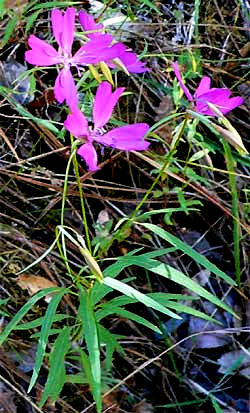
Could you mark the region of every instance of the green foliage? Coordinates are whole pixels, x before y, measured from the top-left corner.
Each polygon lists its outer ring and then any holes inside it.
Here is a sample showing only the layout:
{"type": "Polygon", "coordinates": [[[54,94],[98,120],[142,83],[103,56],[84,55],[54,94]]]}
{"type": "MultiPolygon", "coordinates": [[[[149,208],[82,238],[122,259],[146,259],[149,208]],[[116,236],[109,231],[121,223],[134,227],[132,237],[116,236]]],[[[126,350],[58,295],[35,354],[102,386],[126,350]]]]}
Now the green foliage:
{"type": "MultiPolygon", "coordinates": [[[[53,293],[57,293],[62,294],[62,290],[64,294],[66,290],[65,289],[63,290],[60,289],[56,287],[52,287],[54,288],[48,288],[41,291],[29,299],[29,300],[16,314],[11,320],[4,330],[2,332],[0,335],[0,345],[7,339],[11,332],[15,329],[18,324],[24,317],[37,301],[49,294],[53,293]]],[[[58,297],[57,294],[54,298],[58,297]]]]}
{"type": "Polygon", "coordinates": [[[28,393],[32,389],[35,384],[37,379],[43,362],[43,358],[44,358],[50,330],[50,328],[54,320],[56,311],[59,304],[62,298],[68,290],[62,288],[57,294],[53,296],[49,304],[44,317],[44,321],[42,325],[41,332],[39,339],[38,344],[35,361],[35,364],[28,390],[28,393]]]}
{"type": "Polygon", "coordinates": [[[64,327],[60,332],[55,342],[49,357],[50,365],[48,377],[45,386],[43,394],[39,404],[41,408],[49,397],[52,403],[56,401],[59,396],[62,389],[66,381],[66,377],[65,358],[70,347],[70,330],[68,327],[64,327]]]}
{"type": "Polygon", "coordinates": [[[193,258],[195,262],[197,262],[202,265],[208,270],[215,274],[231,285],[236,285],[235,281],[233,280],[225,273],[212,263],[205,257],[199,253],[182,241],[173,235],[161,228],[155,225],[146,223],[141,223],[139,224],[152,231],[160,237],[182,251],[184,253],[193,258]]]}
{"type": "Polygon", "coordinates": [[[17,25],[18,19],[18,17],[14,15],[9,21],[7,25],[6,26],[4,34],[1,40],[1,47],[4,47],[8,42],[10,38],[14,32],[15,29],[17,25]]]}
{"type": "Polygon", "coordinates": [[[86,342],[88,353],[89,366],[86,373],[87,377],[89,377],[91,389],[97,408],[97,413],[101,412],[101,376],[100,353],[100,347],[98,335],[98,331],[94,308],[91,291],[86,291],[81,287],[79,296],[80,298],[80,308],[79,306],[78,314],[83,323],[83,335],[86,342]]]}

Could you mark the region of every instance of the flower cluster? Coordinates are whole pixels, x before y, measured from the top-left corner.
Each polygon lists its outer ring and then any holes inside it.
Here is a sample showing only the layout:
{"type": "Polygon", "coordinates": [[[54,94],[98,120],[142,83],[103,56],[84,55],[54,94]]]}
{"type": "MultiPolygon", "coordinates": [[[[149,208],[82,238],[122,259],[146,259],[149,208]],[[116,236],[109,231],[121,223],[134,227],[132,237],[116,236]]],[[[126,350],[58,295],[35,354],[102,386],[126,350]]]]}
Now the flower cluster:
{"type": "Polygon", "coordinates": [[[238,96],[230,98],[231,92],[228,88],[210,88],[211,83],[211,79],[206,76],[202,77],[198,87],[195,92],[193,96],[185,85],[182,78],[179,68],[178,63],[174,62],[172,65],[175,75],[178,80],[181,87],[188,100],[194,104],[195,104],[194,109],[196,112],[204,115],[216,117],[217,115],[209,106],[210,103],[216,106],[220,111],[223,115],[226,114],[243,103],[243,99],[238,96]]]}
{"type": "MultiPolygon", "coordinates": [[[[94,18],[85,11],[80,11],[79,20],[87,40],[73,55],[72,48],[75,37],[75,24],[76,10],[72,7],[67,9],[64,15],[59,9],[53,9],[51,14],[52,28],[53,34],[58,46],[57,50],[50,44],[33,35],[29,36],[28,43],[31,49],[25,53],[26,62],[38,66],[51,66],[55,65],[60,67],[54,86],[55,99],[60,103],[66,102],[71,112],[64,123],[66,129],[72,133],[75,137],[81,139],[83,143],[78,150],[78,154],[84,159],[90,171],[98,170],[97,154],[93,142],[114,148],[127,151],[136,150],[146,150],[150,144],[144,138],[148,131],[149,127],[146,123],[140,123],[118,127],[106,133],[103,129],[111,117],[114,108],[125,88],[118,87],[113,93],[111,84],[106,81],[102,82],[98,87],[93,106],[93,118],[94,128],[90,127],[86,118],[79,108],[79,99],[75,82],[71,70],[75,67],[79,77],[83,66],[94,65],[103,62],[110,68],[121,67],[130,73],[141,73],[149,71],[145,63],[139,60],[136,55],[121,42],[117,42],[111,34],[105,33],[103,24],[95,22],[94,18]]],[[[231,92],[228,88],[210,88],[211,80],[206,76],[202,77],[200,83],[193,96],[185,85],[180,72],[177,61],[172,66],[180,86],[196,112],[208,116],[218,116],[217,108],[224,115],[243,103],[243,99],[238,96],[230,98],[231,92]]]]}
{"type": "Polygon", "coordinates": [[[58,50],[45,41],[33,35],[29,36],[28,43],[31,49],[25,53],[25,58],[28,63],[38,66],[46,66],[61,65],[54,87],[54,93],[56,100],[60,103],[66,102],[71,111],[66,120],[64,125],[74,136],[83,140],[84,144],[79,148],[78,153],[85,161],[90,171],[97,171],[97,155],[92,141],[114,148],[125,150],[145,150],[150,144],[142,139],[150,127],[146,123],[140,123],[116,128],[107,133],[103,133],[103,127],[111,117],[113,109],[124,89],[119,87],[113,94],[111,86],[108,82],[103,82],[99,85],[94,102],[93,114],[94,128],[91,132],[85,117],[78,107],[79,102],[77,90],[71,71],[72,66],[76,68],[79,75],[81,67],[102,62],[113,68],[119,62],[131,73],[140,73],[150,70],[137,57],[135,53],[128,50],[124,44],[115,41],[112,35],[104,33],[103,25],[95,23],[94,18],[82,10],[78,16],[83,29],[86,33],[88,41],[72,55],[72,47],[75,35],[75,18],[76,12],[74,8],[68,8],[64,14],[59,9],[53,9],[51,14],[52,28],[55,39],[58,45],[58,50]]]}

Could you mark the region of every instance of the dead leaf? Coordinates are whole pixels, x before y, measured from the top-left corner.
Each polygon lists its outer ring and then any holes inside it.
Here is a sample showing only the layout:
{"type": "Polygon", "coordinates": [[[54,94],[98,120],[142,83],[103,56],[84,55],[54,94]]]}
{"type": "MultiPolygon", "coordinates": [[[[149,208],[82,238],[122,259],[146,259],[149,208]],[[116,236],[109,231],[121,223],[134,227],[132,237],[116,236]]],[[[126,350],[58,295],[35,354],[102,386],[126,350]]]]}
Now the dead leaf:
{"type": "Polygon", "coordinates": [[[159,106],[155,108],[156,115],[154,119],[156,122],[168,116],[173,110],[173,103],[172,98],[170,95],[162,96],[159,106]]]}
{"type": "Polygon", "coordinates": [[[209,122],[229,143],[235,147],[240,154],[244,155],[248,154],[248,152],[244,145],[241,137],[237,131],[232,125],[228,119],[224,116],[217,106],[209,102],[207,102],[207,104],[212,111],[217,115],[218,115],[218,121],[226,128],[223,128],[213,122],[209,122]]]}
{"type": "Polygon", "coordinates": [[[106,209],[99,211],[98,217],[96,223],[101,224],[99,225],[105,226],[105,225],[109,220],[110,222],[110,218],[107,210],[106,209]]]}
{"type": "Polygon", "coordinates": [[[14,403],[14,399],[15,393],[10,390],[6,387],[4,383],[1,382],[0,385],[0,409],[1,413],[16,413],[17,409],[15,404],[14,403]]]}
{"type": "Polygon", "coordinates": [[[140,403],[136,404],[133,408],[133,412],[138,413],[153,413],[154,410],[153,409],[152,405],[148,403],[145,401],[141,401],[140,403]]]}
{"type": "MultiPolygon", "coordinates": [[[[22,274],[16,279],[17,285],[23,289],[27,289],[29,294],[31,296],[44,289],[53,287],[57,287],[57,284],[41,276],[25,274],[22,274]]],[[[45,301],[48,302],[51,300],[51,294],[50,294],[45,297],[45,301]]]]}
{"type": "Polygon", "coordinates": [[[223,374],[229,371],[233,372],[237,369],[238,373],[243,376],[247,377],[249,380],[250,376],[250,356],[247,351],[241,350],[236,350],[227,353],[221,356],[217,361],[219,363],[220,367],[218,371],[223,374]]]}
{"type": "Polygon", "coordinates": [[[250,42],[248,42],[240,49],[240,53],[241,57],[245,58],[246,57],[250,55],[250,42]]]}

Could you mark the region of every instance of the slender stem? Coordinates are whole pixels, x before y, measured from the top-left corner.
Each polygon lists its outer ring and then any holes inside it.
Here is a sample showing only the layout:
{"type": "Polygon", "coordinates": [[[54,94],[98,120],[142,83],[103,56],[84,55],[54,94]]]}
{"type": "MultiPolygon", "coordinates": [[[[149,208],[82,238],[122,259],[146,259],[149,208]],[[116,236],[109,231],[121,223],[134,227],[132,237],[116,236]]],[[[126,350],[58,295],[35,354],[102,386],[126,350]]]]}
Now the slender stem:
{"type": "MultiPolygon", "coordinates": [[[[83,220],[85,231],[86,240],[89,252],[91,253],[91,242],[89,234],[87,219],[86,214],[85,206],[84,201],[84,197],[79,173],[79,169],[77,160],[76,155],[76,151],[74,151],[73,162],[76,179],[77,181],[80,198],[80,202],[81,206],[83,220]]],[[[75,142],[72,135],[71,136],[71,142],[73,146],[75,142]]]]}
{"type": "Polygon", "coordinates": [[[62,198],[61,218],[61,224],[63,227],[64,223],[64,214],[66,199],[67,193],[68,181],[69,171],[72,160],[73,159],[75,155],[76,150],[77,149],[73,150],[71,154],[66,168],[65,175],[64,184],[64,188],[62,198]]]}
{"type": "Polygon", "coordinates": [[[181,128],[178,136],[176,140],[174,148],[170,151],[163,165],[154,181],[150,187],[147,191],[143,198],[136,207],[132,213],[128,221],[126,221],[118,231],[119,234],[124,232],[132,225],[133,221],[133,220],[142,206],[146,201],[156,185],[160,179],[165,170],[168,166],[173,155],[176,151],[176,149],[180,140],[184,133],[188,118],[186,117],[181,128]]]}
{"type": "Polygon", "coordinates": [[[229,173],[229,181],[231,189],[232,203],[233,227],[234,252],[235,267],[236,279],[239,287],[241,282],[241,276],[240,255],[240,239],[241,235],[239,215],[239,211],[238,204],[239,204],[236,179],[235,172],[235,168],[234,161],[230,147],[228,143],[223,141],[223,146],[224,146],[227,169],[229,173]]]}
{"type": "Polygon", "coordinates": [[[172,157],[175,152],[177,147],[180,140],[183,135],[186,125],[187,121],[187,117],[183,123],[182,127],[181,128],[174,147],[169,153],[165,161],[156,178],[142,199],[133,212],[130,217],[130,222],[137,214],[137,213],[145,202],[156,185],[160,179],[164,171],[168,166],[172,157]]]}

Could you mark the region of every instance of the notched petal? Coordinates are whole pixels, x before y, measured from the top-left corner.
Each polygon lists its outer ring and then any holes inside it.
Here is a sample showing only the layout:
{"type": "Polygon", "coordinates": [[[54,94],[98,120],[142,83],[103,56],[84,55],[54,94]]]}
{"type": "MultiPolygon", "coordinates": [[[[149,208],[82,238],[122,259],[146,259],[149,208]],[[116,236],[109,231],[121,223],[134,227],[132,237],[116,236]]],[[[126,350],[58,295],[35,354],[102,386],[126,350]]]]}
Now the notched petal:
{"type": "Polygon", "coordinates": [[[91,143],[88,143],[83,145],[78,149],[77,153],[85,160],[89,170],[93,172],[94,171],[96,171],[100,169],[97,165],[97,160],[98,162],[96,151],[94,147],[91,143]]]}
{"type": "Polygon", "coordinates": [[[60,103],[64,103],[64,99],[69,107],[70,107],[71,111],[74,111],[78,106],[78,96],[76,86],[72,75],[69,69],[62,69],[57,76],[54,88],[54,92],[56,100],[60,103]]]}
{"type": "Polygon", "coordinates": [[[45,41],[40,39],[37,37],[33,35],[31,35],[28,40],[28,44],[31,48],[33,50],[29,50],[25,52],[25,60],[29,63],[33,65],[42,66],[50,66],[61,62],[61,59],[56,50],[50,45],[45,41]]]}
{"type": "Polygon", "coordinates": [[[138,150],[146,150],[150,144],[150,143],[144,140],[144,136],[147,134],[149,127],[146,123],[139,123],[138,124],[130,125],[123,126],[112,130],[102,136],[95,139],[95,140],[104,145],[114,148],[127,151],[138,150]]]}
{"type": "Polygon", "coordinates": [[[125,89],[124,87],[117,88],[112,94],[112,87],[109,82],[103,81],[99,86],[97,90],[94,102],[93,113],[93,118],[95,129],[103,127],[109,120],[112,114],[112,112],[119,98],[125,89]]]}

